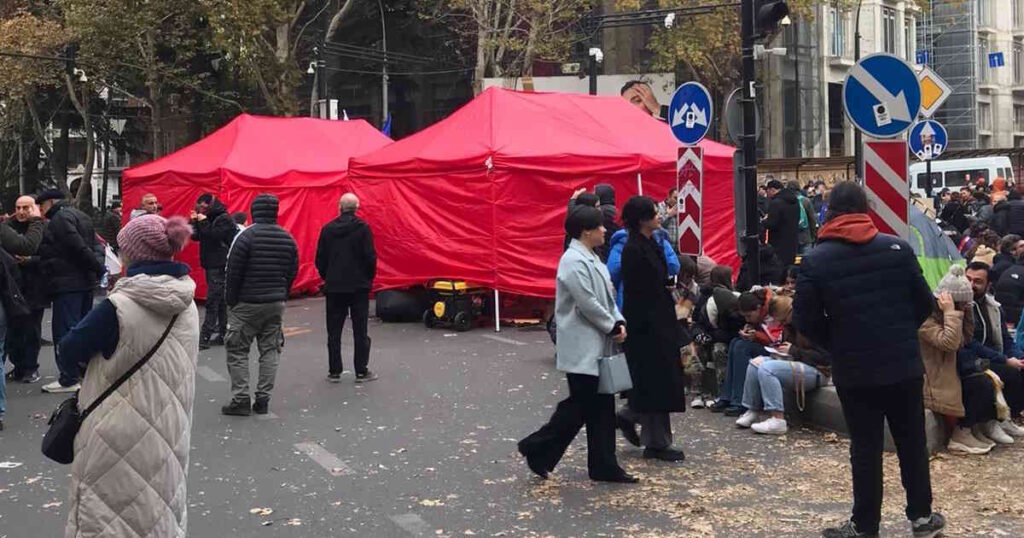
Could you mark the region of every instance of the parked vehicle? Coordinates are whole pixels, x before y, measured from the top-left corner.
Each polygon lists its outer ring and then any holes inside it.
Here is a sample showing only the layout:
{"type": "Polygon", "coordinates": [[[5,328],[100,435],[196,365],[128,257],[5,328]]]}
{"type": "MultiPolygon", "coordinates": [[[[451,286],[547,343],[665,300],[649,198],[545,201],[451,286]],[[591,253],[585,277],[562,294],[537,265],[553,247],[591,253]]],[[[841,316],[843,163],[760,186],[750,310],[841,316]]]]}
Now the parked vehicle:
{"type": "MultiPolygon", "coordinates": [[[[933,196],[937,195],[938,191],[944,188],[955,190],[968,185],[976,183],[979,178],[984,178],[987,184],[997,178],[1003,178],[1009,183],[1014,183],[1013,168],[1009,157],[1004,156],[983,157],[932,161],[931,167],[933,196]]],[[[925,186],[926,166],[925,162],[914,162],[909,168],[911,183],[913,192],[925,197],[925,186]]]]}

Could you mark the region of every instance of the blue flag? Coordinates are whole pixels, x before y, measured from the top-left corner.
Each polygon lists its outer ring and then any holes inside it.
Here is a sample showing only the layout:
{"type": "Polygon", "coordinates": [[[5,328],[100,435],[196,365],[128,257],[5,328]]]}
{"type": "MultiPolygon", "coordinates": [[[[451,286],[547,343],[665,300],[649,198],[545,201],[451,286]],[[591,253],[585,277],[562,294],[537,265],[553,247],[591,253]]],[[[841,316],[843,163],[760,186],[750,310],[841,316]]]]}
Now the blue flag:
{"type": "Polygon", "coordinates": [[[392,115],[389,113],[387,118],[382,126],[381,131],[384,135],[390,137],[391,133],[392,121],[392,115]]]}

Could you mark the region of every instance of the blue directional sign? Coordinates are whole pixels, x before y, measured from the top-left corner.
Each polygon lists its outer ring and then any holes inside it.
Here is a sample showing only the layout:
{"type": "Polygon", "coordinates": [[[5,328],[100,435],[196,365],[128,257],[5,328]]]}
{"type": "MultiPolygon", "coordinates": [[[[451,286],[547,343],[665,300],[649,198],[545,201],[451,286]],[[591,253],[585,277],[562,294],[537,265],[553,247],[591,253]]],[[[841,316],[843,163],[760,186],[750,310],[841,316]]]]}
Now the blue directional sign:
{"type": "Polygon", "coordinates": [[[992,68],[1004,67],[1005,63],[1004,58],[1004,54],[1001,52],[996,52],[994,53],[989,53],[988,56],[989,63],[989,67],[992,68]]]}
{"type": "Polygon", "coordinates": [[[875,138],[891,138],[899,135],[908,129],[919,113],[921,102],[920,84],[912,67],[903,60],[891,54],[878,53],[864,57],[851,68],[843,87],[843,101],[846,112],[852,123],[864,133],[875,138]]]}
{"type": "Polygon", "coordinates": [[[927,50],[918,50],[916,53],[916,59],[915,63],[918,65],[923,65],[927,64],[929,59],[927,50]]]}
{"type": "Polygon", "coordinates": [[[712,122],[713,112],[711,97],[707,89],[699,83],[691,81],[683,84],[677,88],[673,96],[669,110],[669,118],[671,129],[675,137],[685,146],[692,146],[697,144],[707,133],[712,122]]]}
{"type": "Polygon", "coordinates": [[[935,159],[939,157],[944,151],[948,142],[948,135],[946,130],[943,125],[936,121],[932,120],[925,120],[914,124],[910,132],[908,140],[909,148],[919,160],[924,161],[935,159]]]}

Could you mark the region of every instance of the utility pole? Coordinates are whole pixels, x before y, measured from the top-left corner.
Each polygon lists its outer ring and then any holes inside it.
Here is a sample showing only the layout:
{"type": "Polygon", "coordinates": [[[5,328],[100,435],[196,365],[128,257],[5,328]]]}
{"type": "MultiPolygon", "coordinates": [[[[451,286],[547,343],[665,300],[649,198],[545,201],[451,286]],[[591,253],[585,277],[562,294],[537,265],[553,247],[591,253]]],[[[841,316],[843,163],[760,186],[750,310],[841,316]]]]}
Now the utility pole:
{"type": "Polygon", "coordinates": [[[380,12],[382,33],[382,45],[384,57],[382,64],[382,108],[383,112],[382,127],[387,120],[389,115],[389,105],[388,100],[389,96],[388,83],[389,80],[387,72],[387,48],[386,33],[385,18],[382,0],[378,0],[378,4],[380,12]]]}
{"type": "Polygon", "coordinates": [[[754,0],[743,0],[741,6],[742,95],[741,99],[743,114],[743,133],[741,137],[741,145],[743,161],[741,168],[744,185],[746,229],[743,238],[745,245],[744,250],[748,268],[756,282],[760,283],[761,279],[759,248],[760,244],[760,222],[757,205],[756,111],[754,41],[754,0]]]}

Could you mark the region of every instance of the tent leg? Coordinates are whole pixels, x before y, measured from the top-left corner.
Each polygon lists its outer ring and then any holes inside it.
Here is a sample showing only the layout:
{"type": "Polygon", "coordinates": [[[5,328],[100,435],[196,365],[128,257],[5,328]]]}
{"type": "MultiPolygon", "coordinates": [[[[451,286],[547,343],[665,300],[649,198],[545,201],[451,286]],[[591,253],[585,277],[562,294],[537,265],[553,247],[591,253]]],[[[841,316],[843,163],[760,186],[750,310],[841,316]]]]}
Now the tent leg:
{"type": "Polygon", "coordinates": [[[495,332],[500,332],[500,308],[499,293],[496,288],[494,291],[494,306],[495,328],[495,332]]]}
{"type": "Polygon", "coordinates": [[[643,195],[642,184],[642,178],[641,173],[638,172],[637,177],[638,196],[642,196],[643,195]]]}

